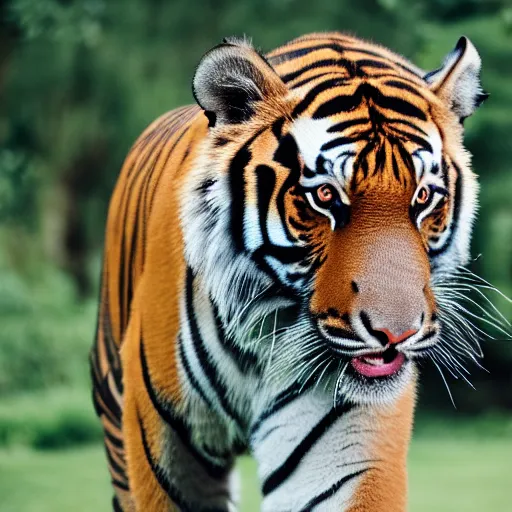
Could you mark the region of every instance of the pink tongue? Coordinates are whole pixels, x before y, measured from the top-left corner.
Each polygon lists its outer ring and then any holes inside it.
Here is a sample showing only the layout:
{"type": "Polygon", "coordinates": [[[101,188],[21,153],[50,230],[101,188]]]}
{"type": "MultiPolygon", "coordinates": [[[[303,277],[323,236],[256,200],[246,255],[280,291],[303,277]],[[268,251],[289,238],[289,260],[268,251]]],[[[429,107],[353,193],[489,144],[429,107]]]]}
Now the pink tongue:
{"type": "Polygon", "coordinates": [[[391,375],[399,370],[405,361],[405,356],[401,353],[397,353],[396,357],[391,362],[380,365],[374,365],[364,362],[363,357],[353,358],[351,362],[354,369],[364,376],[369,377],[379,377],[391,375]]]}

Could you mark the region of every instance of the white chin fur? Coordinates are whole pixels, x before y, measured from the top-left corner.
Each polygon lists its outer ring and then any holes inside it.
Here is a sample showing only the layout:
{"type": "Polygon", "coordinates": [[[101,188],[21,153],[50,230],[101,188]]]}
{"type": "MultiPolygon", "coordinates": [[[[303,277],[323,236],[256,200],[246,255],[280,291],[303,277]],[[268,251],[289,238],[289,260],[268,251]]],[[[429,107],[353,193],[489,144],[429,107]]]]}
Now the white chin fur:
{"type": "Polygon", "coordinates": [[[416,366],[412,361],[407,360],[399,371],[391,377],[385,378],[368,378],[355,376],[348,372],[344,375],[343,382],[339,385],[338,397],[344,401],[360,405],[390,405],[397,400],[416,377],[417,373],[416,366]]]}

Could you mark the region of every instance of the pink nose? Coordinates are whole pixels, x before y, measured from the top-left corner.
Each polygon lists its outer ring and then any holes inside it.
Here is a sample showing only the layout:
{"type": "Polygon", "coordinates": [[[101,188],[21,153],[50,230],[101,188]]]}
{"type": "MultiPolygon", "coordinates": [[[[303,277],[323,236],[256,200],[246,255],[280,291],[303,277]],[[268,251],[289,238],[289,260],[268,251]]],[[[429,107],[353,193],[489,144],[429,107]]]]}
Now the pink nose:
{"type": "Polygon", "coordinates": [[[385,328],[377,328],[373,330],[384,333],[388,340],[388,344],[395,344],[399,343],[412,336],[418,332],[418,330],[408,330],[397,336],[396,336],[387,329],[385,328]]]}

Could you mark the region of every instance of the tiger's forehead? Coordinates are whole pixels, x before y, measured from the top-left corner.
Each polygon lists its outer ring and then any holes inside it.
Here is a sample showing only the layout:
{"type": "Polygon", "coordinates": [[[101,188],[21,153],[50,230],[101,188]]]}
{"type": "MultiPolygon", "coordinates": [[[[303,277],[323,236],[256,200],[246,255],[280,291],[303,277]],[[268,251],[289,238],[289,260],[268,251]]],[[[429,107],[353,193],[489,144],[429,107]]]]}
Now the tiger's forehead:
{"type": "Polygon", "coordinates": [[[324,118],[301,117],[291,124],[290,131],[295,140],[304,164],[303,182],[309,186],[314,186],[328,179],[334,179],[342,185],[348,184],[354,173],[361,166],[368,165],[375,168],[366,170],[369,176],[373,175],[376,167],[381,166],[392,170],[398,166],[401,173],[410,161],[415,182],[418,183],[432,170],[440,166],[442,159],[442,139],[437,126],[432,122],[424,122],[416,126],[411,126],[407,120],[395,119],[377,127],[370,116],[365,117],[362,112],[349,116],[335,116],[324,118]],[[389,160],[389,165],[385,166],[383,159],[389,160]]]}

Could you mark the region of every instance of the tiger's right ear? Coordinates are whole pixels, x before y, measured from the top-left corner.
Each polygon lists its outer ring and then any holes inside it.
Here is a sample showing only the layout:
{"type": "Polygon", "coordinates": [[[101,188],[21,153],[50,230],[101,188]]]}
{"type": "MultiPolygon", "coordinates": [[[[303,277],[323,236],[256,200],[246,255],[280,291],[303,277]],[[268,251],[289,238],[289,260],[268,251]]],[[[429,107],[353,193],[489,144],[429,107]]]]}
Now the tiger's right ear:
{"type": "Polygon", "coordinates": [[[475,110],[489,95],[482,89],[480,81],[481,61],[479,54],[468,38],[461,37],[456,46],[446,57],[441,68],[428,73],[423,77],[429,85],[431,90],[446,103],[462,122],[465,118],[471,115],[475,110]]]}
{"type": "Polygon", "coordinates": [[[287,93],[287,88],[275,71],[259,53],[246,41],[229,38],[206,53],[198,65],[193,81],[193,94],[198,104],[203,108],[211,126],[218,124],[237,124],[248,120],[254,115],[254,108],[257,102],[283,96],[287,93]]]}

